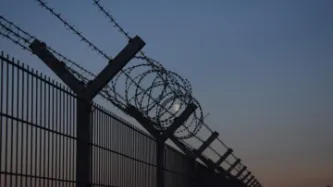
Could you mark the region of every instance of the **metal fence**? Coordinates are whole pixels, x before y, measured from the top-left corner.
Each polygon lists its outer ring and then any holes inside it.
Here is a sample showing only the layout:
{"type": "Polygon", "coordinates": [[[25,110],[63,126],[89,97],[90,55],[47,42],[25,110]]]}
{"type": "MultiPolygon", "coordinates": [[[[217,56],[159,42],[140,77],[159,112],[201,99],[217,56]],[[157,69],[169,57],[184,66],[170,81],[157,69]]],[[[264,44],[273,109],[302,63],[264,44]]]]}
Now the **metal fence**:
{"type": "MultiPolygon", "coordinates": [[[[0,164],[0,187],[8,187],[25,186],[30,187],[53,186],[75,186],[76,166],[76,146],[77,142],[76,133],[76,96],[70,89],[39,72],[2,53],[0,57],[0,119],[1,123],[0,132],[0,149],[1,153],[0,164]]],[[[92,186],[148,187],[156,185],[156,141],[150,136],[132,125],[127,123],[99,105],[94,105],[91,121],[93,132],[93,138],[90,144],[92,148],[91,179],[92,186]]],[[[165,166],[164,171],[166,187],[194,186],[198,177],[194,180],[196,168],[206,168],[167,145],[165,153],[165,166]]]]}

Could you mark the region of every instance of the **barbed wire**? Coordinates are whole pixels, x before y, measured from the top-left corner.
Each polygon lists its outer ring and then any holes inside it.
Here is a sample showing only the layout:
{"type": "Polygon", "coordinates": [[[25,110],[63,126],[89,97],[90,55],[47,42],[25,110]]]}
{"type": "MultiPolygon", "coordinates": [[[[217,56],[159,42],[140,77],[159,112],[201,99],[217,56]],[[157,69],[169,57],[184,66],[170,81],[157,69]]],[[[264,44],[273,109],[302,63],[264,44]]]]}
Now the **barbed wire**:
{"type": "MultiPolygon", "coordinates": [[[[176,73],[170,71],[166,71],[162,64],[157,61],[150,58],[146,56],[144,52],[140,49],[139,54],[142,56],[137,56],[134,58],[144,60],[155,70],[149,70],[134,78],[139,78],[139,82],[137,84],[128,73],[131,72],[136,68],[142,65],[133,66],[123,71],[121,71],[126,77],[125,85],[128,85],[125,93],[127,101],[134,99],[136,108],[140,109],[140,111],[144,111],[146,116],[150,117],[149,113],[154,106],[148,101],[154,101],[154,103],[158,105],[163,102],[161,101],[168,96],[165,95],[169,95],[173,94],[171,93],[166,94],[166,85],[160,95],[158,96],[158,100],[150,99],[146,100],[147,104],[143,106],[144,99],[143,95],[151,95],[154,87],[160,86],[166,82],[170,81],[179,87],[179,82],[174,79],[170,79],[170,74],[178,75],[176,73]],[[152,73],[156,73],[162,79],[159,81],[155,81],[159,78],[155,77],[151,89],[144,90],[139,86],[144,77],[152,73]],[[129,94],[128,90],[133,82],[136,87],[136,91],[134,95],[129,98],[128,95],[129,94]],[[139,95],[141,95],[141,102],[138,101],[139,95]],[[140,87],[141,92],[137,92],[140,87]],[[150,93],[148,94],[141,94],[144,93],[150,93]]],[[[158,107],[156,116],[150,118],[155,121],[156,121],[159,126],[155,128],[158,128],[164,130],[169,126],[170,126],[175,116],[176,115],[172,114],[168,117],[162,120],[162,116],[166,113],[170,113],[170,108],[174,103],[174,98],[170,98],[169,101],[172,100],[172,104],[169,105],[169,107],[158,107]]],[[[178,138],[183,138],[196,137],[195,135],[200,129],[203,125],[207,129],[212,133],[213,131],[203,120],[203,114],[198,116],[194,115],[195,120],[193,119],[189,124],[193,123],[196,119],[197,123],[192,134],[188,127],[184,126],[176,131],[176,133],[187,131],[187,136],[180,137],[178,138]]],[[[110,21],[119,32],[127,38],[125,39],[132,40],[131,36],[125,30],[116,20],[99,2],[99,0],[93,0],[94,3],[98,8],[110,21]]],[[[73,31],[73,33],[77,35],[85,42],[89,45],[93,44],[90,42],[76,29],[58,14],[51,8],[46,5],[42,0],[37,0],[41,6],[47,9],[50,13],[56,17],[66,26],[73,31]]],[[[192,89],[188,81],[183,79],[179,76],[178,76],[179,80],[185,85],[183,91],[190,94],[192,89]]],[[[114,92],[116,89],[116,84],[121,74],[117,74],[119,75],[111,82],[114,92]]],[[[229,147],[218,137],[218,141],[226,148],[229,147]]],[[[183,92],[176,93],[175,93],[174,89],[170,89],[176,97],[183,92]]],[[[216,150],[210,147],[213,152],[221,156],[216,150]]],[[[200,110],[202,110],[200,105],[196,100],[196,104],[200,106],[200,110]]],[[[237,157],[232,153],[231,155],[235,158],[237,157]]],[[[180,106],[185,106],[182,102],[180,106]]],[[[173,85],[172,83],[167,85],[173,85]]],[[[105,57],[106,55],[102,55],[105,57]]]]}
{"type": "MultiPolygon", "coordinates": [[[[176,78],[170,78],[169,73],[173,73],[170,71],[166,71],[162,65],[157,61],[147,57],[143,51],[140,51],[139,54],[143,56],[137,56],[134,58],[141,60],[145,60],[154,70],[149,70],[137,77],[140,81],[141,80],[149,74],[154,73],[158,73],[159,75],[165,73],[163,79],[155,82],[158,79],[154,79],[152,86],[159,86],[163,85],[163,81],[169,80],[174,81],[175,88],[180,85],[176,78]]],[[[139,97],[137,97],[143,94],[152,93],[152,89],[148,90],[140,89],[140,83],[136,84],[134,80],[126,71],[130,72],[141,65],[137,65],[126,69],[122,72],[126,77],[125,85],[129,85],[134,84],[137,88],[134,96],[128,97],[128,90],[125,91],[125,98],[123,98],[128,104],[128,101],[135,100],[135,103],[141,103],[135,106],[143,111],[150,111],[153,107],[148,103],[143,107],[143,96],[140,100],[139,97]],[[143,110],[144,107],[147,110],[143,110]],[[139,89],[142,91],[138,91],[139,89]]],[[[42,0],[36,0],[53,15],[57,17],[65,26],[72,30],[74,34],[79,36],[83,42],[88,44],[93,50],[97,52],[105,58],[109,60],[113,60],[101,50],[86,38],[72,25],[70,24],[58,14],[53,9],[48,7],[42,0]]],[[[93,0],[95,5],[108,17],[118,30],[120,32],[125,35],[127,39],[131,39],[130,35],[126,32],[110,14],[99,4],[98,0],[93,0]]],[[[109,99],[113,97],[110,101],[117,106],[120,102],[118,101],[118,97],[121,98],[122,96],[116,92],[116,81],[111,82],[111,87],[107,88],[112,92],[106,92],[107,97],[105,98],[109,99]],[[112,97],[112,93],[114,94],[112,97]]],[[[189,137],[194,137],[198,139],[202,142],[205,142],[196,135],[197,131],[192,132],[186,127],[181,130],[176,132],[188,131],[189,137]]],[[[93,74],[74,62],[73,65],[89,76],[94,77],[96,76],[93,74]]],[[[159,124],[165,129],[173,120],[169,119],[159,120],[159,124]]],[[[86,82],[89,81],[86,77],[76,71],[71,70],[72,73],[77,74],[76,76],[80,77],[81,80],[86,82]]],[[[166,113],[170,110],[170,107],[154,117],[153,120],[158,120],[166,113]]],[[[50,51],[63,59],[67,62],[70,62],[70,60],[50,48],[49,49],[50,51]]],[[[22,45],[14,39],[12,39],[6,35],[8,39],[19,45],[26,50],[29,49],[22,45]]],[[[210,132],[214,132],[207,124],[200,120],[201,125],[207,128],[210,132]]],[[[210,149],[217,155],[221,156],[217,151],[209,146],[209,150],[210,149]]],[[[228,148],[223,142],[223,141],[218,138],[219,142],[227,148],[228,148]]],[[[186,85],[188,81],[184,80],[182,85],[186,85]]],[[[183,87],[191,90],[189,83],[188,86],[183,87]]],[[[154,104],[159,103],[159,100],[155,100],[154,104]]],[[[120,76],[117,76],[116,80],[120,80],[120,76]]],[[[197,121],[200,117],[195,117],[197,121]]],[[[159,97],[162,98],[162,93],[159,97]]],[[[172,94],[172,93],[169,93],[165,95],[172,94]]],[[[178,94],[181,95],[182,91],[178,94]]],[[[180,80],[182,78],[179,76],[180,80]]],[[[149,98],[152,100],[154,98],[149,98]]],[[[70,67],[67,68],[71,69],[70,67]]],[[[175,115],[171,116],[174,117],[175,115]]]]}
{"type": "MultiPolygon", "coordinates": [[[[114,27],[118,29],[118,31],[128,39],[131,39],[131,35],[130,37],[129,32],[125,31],[125,30],[110,13],[99,3],[99,0],[93,0],[93,4],[96,5],[99,10],[108,18],[109,18],[110,22],[111,23],[115,26],[114,27]]],[[[142,50],[140,51],[142,56],[143,57],[138,57],[136,58],[141,58],[147,60],[149,64],[150,62],[152,59],[146,56],[142,50]]],[[[202,125],[205,126],[212,134],[213,130],[203,121],[202,121],[202,125]]],[[[220,141],[224,147],[228,148],[222,141],[221,139],[220,141]]],[[[158,62],[159,61],[154,60],[155,63],[162,64],[158,62]]]]}
{"type": "MultiPolygon", "coordinates": [[[[109,18],[110,23],[112,23],[113,24],[115,28],[117,28],[120,33],[125,36],[126,39],[131,39],[131,37],[129,34],[129,32],[126,32],[124,28],[122,27],[121,26],[111,14],[99,3],[99,0],[93,0],[93,3],[98,9],[100,11],[108,18],[109,18]]],[[[146,60],[148,64],[153,64],[153,66],[151,67],[155,68],[156,67],[154,64],[158,64],[159,67],[163,67],[160,62],[157,61],[152,59],[151,58],[146,56],[144,52],[141,49],[139,53],[143,56],[139,56],[135,57],[138,58],[146,60]]],[[[212,132],[213,132],[209,127],[209,126],[204,124],[203,118],[201,122],[201,123],[212,132]]],[[[193,90],[191,89],[193,88],[189,87],[190,90],[193,90]]],[[[190,84],[189,85],[190,87],[190,84]]]]}
{"type": "MultiPolygon", "coordinates": [[[[8,39],[12,41],[26,50],[32,53],[31,49],[28,47],[32,42],[33,40],[37,39],[37,38],[24,31],[24,30],[20,28],[13,23],[3,17],[1,17],[0,24],[1,32],[3,29],[9,32],[6,33],[0,32],[1,35],[8,39]],[[9,27],[13,27],[25,34],[24,36],[21,35],[9,27]],[[12,37],[8,34],[11,34],[15,36],[16,40],[12,37]],[[7,26],[3,23],[7,23],[11,26],[7,26]],[[24,43],[23,44],[18,42],[19,41],[23,41],[24,43]]],[[[69,59],[52,48],[48,46],[46,47],[53,53],[67,60],[63,61],[66,62],[67,68],[81,80],[81,81],[85,83],[89,82],[89,79],[88,79],[83,75],[72,68],[71,69],[68,65],[68,61],[69,62],[88,74],[92,77],[94,78],[96,76],[73,61],[69,59]]],[[[112,98],[111,100],[110,95],[111,95],[108,90],[111,90],[115,95],[124,99],[125,100],[119,93],[115,92],[115,89],[112,89],[107,87],[108,91],[107,89],[102,90],[102,94],[103,98],[108,100],[114,103],[114,99],[112,98]]],[[[176,132],[181,132],[184,130],[180,131],[179,130],[176,132]]],[[[193,135],[193,133],[190,134],[193,135]]]]}
{"type": "MultiPolygon", "coordinates": [[[[146,117],[153,120],[157,124],[157,128],[163,130],[168,127],[175,118],[181,114],[181,110],[174,112],[170,112],[170,108],[171,104],[175,103],[175,99],[179,99],[187,101],[184,106],[192,102],[197,103],[195,104],[200,105],[188,92],[187,87],[187,81],[182,81],[180,76],[174,76],[177,75],[169,71],[165,71],[164,69],[159,69],[158,73],[154,72],[159,75],[164,74],[164,78],[170,80],[168,81],[163,80],[165,84],[157,99],[146,93],[151,93],[155,86],[151,86],[144,90],[132,77],[128,75],[128,71],[132,73],[133,67],[120,71],[123,72],[118,74],[118,78],[116,80],[120,80],[119,78],[121,75],[125,75],[125,84],[127,89],[125,91],[125,95],[129,95],[129,85],[133,85],[136,87],[136,91],[134,95],[130,97],[126,97],[125,101],[119,101],[119,94],[115,91],[115,87],[116,83],[111,81],[112,88],[112,92],[106,92],[106,98],[110,100],[115,106],[120,107],[122,106],[121,110],[125,111],[124,107],[128,106],[130,104],[134,104],[127,98],[137,98],[139,94],[143,95],[149,98],[148,100],[155,103],[154,108],[155,112],[150,111],[152,110],[141,111],[146,117]],[[171,96],[170,92],[165,91],[167,87],[169,88],[171,84],[173,89],[177,89],[177,94],[171,96]],[[186,82],[186,83],[180,86],[179,80],[182,83],[186,82]],[[170,107],[166,107],[167,104],[170,107]]],[[[203,116],[201,107],[195,112],[195,113],[191,115],[192,120],[187,120],[181,128],[177,129],[175,136],[182,139],[189,138],[200,130],[201,126],[201,116],[203,116]],[[192,131],[192,133],[185,133],[185,131],[192,131]]],[[[60,20],[65,26],[75,34],[79,36],[81,40],[103,57],[109,60],[111,59],[104,52],[94,45],[75,28],[64,19],[63,19],[61,15],[55,12],[52,8],[48,7],[44,1],[37,0],[41,6],[50,12],[54,16],[60,20]]],[[[150,108],[148,107],[142,107],[142,105],[138,106],[138,102],[134,103],[137,109],[150,108]]],[[[146,74],[143,74],[139,80],[143,80],[146,74]]]]}

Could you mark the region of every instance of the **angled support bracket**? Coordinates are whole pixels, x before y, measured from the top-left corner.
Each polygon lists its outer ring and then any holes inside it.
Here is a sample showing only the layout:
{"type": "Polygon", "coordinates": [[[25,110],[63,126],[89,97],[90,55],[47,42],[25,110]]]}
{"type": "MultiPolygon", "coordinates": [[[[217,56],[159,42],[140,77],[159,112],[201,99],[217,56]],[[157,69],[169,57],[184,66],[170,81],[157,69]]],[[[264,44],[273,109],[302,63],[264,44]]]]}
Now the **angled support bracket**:
{"type": "Polygon", "coordinates": [[[201,152],[204,152],[207,147],[217,138],[219,134],[215,131],[211,134],[211,136],[199,147],[200,148],[195,151],[197,152],[195,152],[197,157],[203,153],[201,152]]]}
{"type": "Polygon", "coordinates": [[[249,185],[249,187],[254,187],[256,185],[257,181],[258,180],[254,178],[254,179],[249,185]]]}
{"type": "Polygon", "coordinates": [[[237,173],[235,177],[238,178],[242,175],[241,174],[248,168],[245,166],[243,166],[241,170],[237,173]]]}
{"type": "Polygon", "coordinates": [[[161,135],[163,141],[166,141],[170,136],[174,134],[174,133],[180,126],[184,124],[184,123],[197,108],[197,107],[194,103],[190,103],[186,108],[181,114],[181,115],[174,119],[174,121],[169,128],[164,131],[161,135]]]}
{"type": "Polygon", "coordinates": [[[152,123],[151,120],[148,119],[144,117],[140,111],[136,109],[137,108],[129,104],[125,110],[126,113],[136,119],[155,139],[158,139],[159,137],[159,132],[154,128],[152,123]]]}
{"type": "Polygon", "coordinates": [[[251,174],[251,172],[249,170],[248,172],[241,180],[243,183],[251,174]]]}
{"type": "Polygon", "coordinates": [[[246,184],[248,187],[250,183],[254,180],[254,176],[252,174],[251,177],[247,180],[245,184],[246,184]]]}
{"type": "Polygon", "coordinates": [[[226,160],[229,155],[232,154],[233,150],[229,148],[228,149],[219,159],[216,163],[216,166],[219,167],[222,163],[222,162],[226,160]]]}
{"type": "Polygon", "coordinates": [[[95,79],[89,82],[86,87],[84,94],[84,98],[87,100],[94,98],[105,85],[108,84],[117,73],[122,70],[125,65],[142,49],[145,44],[145,43],[140,37],[136,36],[135,38],[131,39],[126,47],[122,49],[114,59],[110,61],[106,67],[97,75],[95,79]]]}
{"type": "Polygon", "coordinates": [[[259,187],[259,182],[257,180],[253,185],[253,187],[259,187]]]}
{"type": "MultiPolygon", "coordinates": [[[[208,158],[206,158],[206,157],[202,155],[198,155],[199,156],[198,157],[206,166],[214,171],[214,169],[216,166],[214,162],[208,158]]],[[[197,157],[196,158],[197,155],[195,155],[195,157],[196,159],[197,157]]]]}
{"type": "Polygon", "coordinates": [[[241,160],[239,159],[238,159],[228,168],[227,172],[230,173],[231,173],[234,168],[239,164],[241,160]]]}
{"type": "Polygon", "coordinates": [[[46,44],[38,40],[34,40],[29,47],[35,55],[39,57],[59,78],[76,93],[79,93],[84,90],[85,86],[67,69],[65,63],[63,62],[58,60],[47,48],[46,44]]]}
{"type": "Polygon", "coordinates": [[[187,155],[193,159],[195,158],[195,155],[192,150],[189,149],[181,142],[175,137],[174,136],[170,136],[170,140],[179,148],[187,155]]]}

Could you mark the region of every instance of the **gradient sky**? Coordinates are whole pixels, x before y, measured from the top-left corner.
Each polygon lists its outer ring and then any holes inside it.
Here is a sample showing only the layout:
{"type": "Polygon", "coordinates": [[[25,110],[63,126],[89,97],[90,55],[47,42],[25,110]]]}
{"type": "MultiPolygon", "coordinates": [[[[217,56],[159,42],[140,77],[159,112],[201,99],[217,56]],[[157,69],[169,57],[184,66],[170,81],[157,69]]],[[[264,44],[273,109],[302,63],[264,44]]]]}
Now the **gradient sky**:
{"type": "MultiPolygon", "coordinates": [[[[195,95],[210,115],[207,120],[221,134],[221,138],[227,143],[253,172],[263,185],[269,187],[313,187],[333,185],[333,0],[275,0],[229,1],[220,0],[210,1],[189,0],[185,1],[111,1],[104,0],[100,2],[114,14],[123,27],[133,35],[137,34],[146,41],[145,51],[152,57],[159,60],[167,68],[175,71],[191,81],[195,95]]],[[[85,67],[96,73],[106,64],[60,24],[57,20],[31,0],[1,0],[0,13],[40,38],[79,62],[85,67]]],[[[97,12],[91,1],[73,0],[50,1],[50,5],[56,8],[88,38],[111,54],[115,54],[125,45],[126,40],[112,28],[103,15],[97,12]]],[[[0,38],[0,49],[30,64],[43,72],[50,71],[34,57],[23,52],[5,40],[0,38]]]]}

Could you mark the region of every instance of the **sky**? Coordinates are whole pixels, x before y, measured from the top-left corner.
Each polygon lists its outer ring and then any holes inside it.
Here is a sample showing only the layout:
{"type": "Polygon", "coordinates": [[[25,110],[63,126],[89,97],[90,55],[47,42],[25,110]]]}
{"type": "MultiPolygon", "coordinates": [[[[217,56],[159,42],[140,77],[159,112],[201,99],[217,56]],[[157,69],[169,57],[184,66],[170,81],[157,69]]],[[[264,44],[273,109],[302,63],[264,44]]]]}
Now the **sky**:
{"type": "MultiPolygon", "coordinates": [[[[275,187],[305,187],[333,185],[333,42],[333,0],[272,0],[234,1],[220,0],[202,1],[196,0],[188,1],[110,1],[102,0],[101,3],[116,17],[119,22],[132,36],[138,35],[147,43],[143,50],[151,57],[158,60],[167,68],[190,80],[194,94],[204,108],[205,113],[209,112],[208,122],[251,170],[264,186],[275,187]]],[[[2,0],[0,10],[1,14],[72,58],[91,71],[98,72],[106,63],[82,43],[43,8],[39,7],[36,1],[2,0]]],[[[84,35],[110,54],[115,54],[128,42],[112,26],[102,14],[92,5],[92,1],[70,0],[49,1],[51,5],[79,29],[84,35]]],[[[1,38],[0,49],[42,71],[51,74],[47,67],[25,52],[1,38]]]]}

